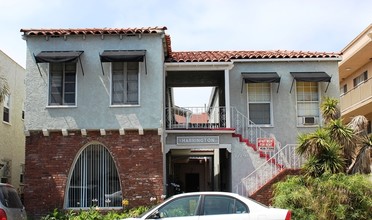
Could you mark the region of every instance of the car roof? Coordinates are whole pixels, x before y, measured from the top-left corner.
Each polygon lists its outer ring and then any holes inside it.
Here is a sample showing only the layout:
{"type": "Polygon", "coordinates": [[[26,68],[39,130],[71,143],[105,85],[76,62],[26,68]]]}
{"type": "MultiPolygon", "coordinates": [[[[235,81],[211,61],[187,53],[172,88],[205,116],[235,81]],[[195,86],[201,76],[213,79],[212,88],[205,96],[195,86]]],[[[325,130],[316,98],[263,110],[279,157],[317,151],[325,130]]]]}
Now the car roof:
{"type": "Polygon", "coordinates": [[[0,186],[5,186],[14,188],[11,184],[5,183],[0,183],[0,186]]]}
{"type": "Polygon", "coordinates": [[[175,194],[177,195],[172,196],[172,198],[182,197],[184,196],[201,195],[221,195],[237,197],[242,197],[238,195],[239,194],[228,192],[212,191],[203,191],[201,192],[190,192],[179,194],[175,194]]]}

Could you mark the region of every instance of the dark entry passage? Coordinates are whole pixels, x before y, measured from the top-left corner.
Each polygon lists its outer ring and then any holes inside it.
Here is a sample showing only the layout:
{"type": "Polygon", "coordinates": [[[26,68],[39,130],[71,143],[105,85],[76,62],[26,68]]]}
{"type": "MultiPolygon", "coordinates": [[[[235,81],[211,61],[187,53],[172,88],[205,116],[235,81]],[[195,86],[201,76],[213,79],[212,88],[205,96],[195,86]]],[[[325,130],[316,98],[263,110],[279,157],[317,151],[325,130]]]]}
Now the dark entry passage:
{"type": "Polygon", "coordinates": [[[200,186],[199,181],[200,181],[198,173],[186,173],[185,176],[185,188],[186,192],[195,192],[200,191],[200,186]]]}

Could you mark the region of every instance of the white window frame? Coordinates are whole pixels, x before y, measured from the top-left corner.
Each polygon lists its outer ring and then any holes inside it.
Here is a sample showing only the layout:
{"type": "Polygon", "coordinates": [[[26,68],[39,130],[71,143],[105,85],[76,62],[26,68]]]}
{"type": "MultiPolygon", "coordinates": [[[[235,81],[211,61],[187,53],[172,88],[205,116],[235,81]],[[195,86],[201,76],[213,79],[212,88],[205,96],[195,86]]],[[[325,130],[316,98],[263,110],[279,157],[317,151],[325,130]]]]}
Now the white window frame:
{"type": "MultiPolygon", "coordinates": [[[[140,85],[141,80],[140,75],[141,77],[142,67],[141,62],[136,62],[138,65],[138,71],[137,75],[138,79],[137,86],[138,89],[137,94],[137,98],[138,102],[135,104],[126,103],[118,104],[113,104],[113,75],[112,77],[113,71],[113,63],[110,64],[110,101],[109,106],[112,107],[136,107],[140,106],[140,85]]],[[[124,72],[123,74],[125,75],[127,71],[127,63],[129,62],[119,62],[122,63],[125,67],[124,72]]],[[[127,90],[126,91],[127,93],[127,90]]]]}
{"type": "Polygon", "coordinates": [[[366,81],[368,80],[368,71],[365,71],[353,79],[353,85],[355,89],[357,87],[366,81]]]}
{"type": "MultiPolygon", "coordinates": [[[[270,123],[268,124],[255,124],[256,126],[265,127],[272,127],[273,125],[273,106],[272,99],[273,101],[272,92],[272,85],[271,83],[267,83],[269,85],[270,89],[270,102],[264,101],[255,101],[251,102],[249,99],[249,84],[257,84],[255,83],[246,83],[247,97],[247,115],[249,120],[251,120],[250,118],[249,111],[250,113],[249,109],[250,103],[254,104],[255,103],[270,104],[270,123]]],[[[261,83],[259,84],[263,84],[263,83],[261,83]]]]}
{"type": "Polygon", "coordinates": [[[62,63],[63,67],[62,78],[62,104],[52,103],[51,102],[51,65],[57,64],[61,64],[59,63],[49,63],[49,67],[48,82],[48,87],[47,108],[66,108],[77,107],[77,76],[78,72],[77,63],[71,62],[67,62],[75,64],[75,102],[74,104],[70,104],[64,103],[64,97],[65,93],[64,89],[65,85],[65,73],[66,75],[65,68],[65,64],[67,63],[62,63]]]}
{"type": "Polygon", "coordinates": [[[321,116],[320,113],[321,93],[320,86],[319,82],[301,82],[304,83],[316,83],[317,87],[317,101],[299,101],[298,98],[297,89],[298,91],[298,83],[296,80],[295,87],[296,107],[296,115],[297,127],[315,127],[319,125],[321,120],[320,121],[321,116]],[[299,115],[299,103],[317,103],[318,115],[310,115],[312,114],[306,115],[299,115]],[[305,117],[314,117],[314,122],[312,125],[311,123],[309,124],[304,123],[305,117]]]}
{"type": "Polygon", "coordinates": [[[11,113],[10,109],[11,103],[11,96],[12,95],[8,94],[6,95],[5,96],[3,102],[3,112],[2,121],[5,123],[10,124],[11,120],[11,113]],[[7,110],[8,117],[8,121],[5,120],[5,113],[7,110]]]}

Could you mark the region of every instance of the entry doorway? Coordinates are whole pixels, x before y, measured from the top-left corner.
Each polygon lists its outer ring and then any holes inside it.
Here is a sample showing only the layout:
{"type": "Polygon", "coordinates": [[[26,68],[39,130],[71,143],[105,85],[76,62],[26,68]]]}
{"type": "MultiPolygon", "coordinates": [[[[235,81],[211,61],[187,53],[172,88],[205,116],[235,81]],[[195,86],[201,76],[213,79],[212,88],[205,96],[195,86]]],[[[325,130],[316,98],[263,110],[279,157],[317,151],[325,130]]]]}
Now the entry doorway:
{"type": "Polygon", "coordinates": [[[185,176],[185,192],[196,192],[200,191],[200,177],[199,173],[186,173],[185,176]]]}

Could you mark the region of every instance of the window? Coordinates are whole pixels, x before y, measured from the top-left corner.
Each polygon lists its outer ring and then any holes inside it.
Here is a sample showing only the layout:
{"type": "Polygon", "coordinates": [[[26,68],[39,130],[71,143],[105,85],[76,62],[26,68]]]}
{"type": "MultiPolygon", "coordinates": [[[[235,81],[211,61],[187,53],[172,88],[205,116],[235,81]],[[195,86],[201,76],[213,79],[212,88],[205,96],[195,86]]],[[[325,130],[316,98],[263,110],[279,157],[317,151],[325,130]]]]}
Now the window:
{"type": "Polygon", "coordinates": [[[180,198],[170,202],[159,209],[159,214],[160,218],[180,217],[189,216],[194,216],[198,213],[196,213],[200,198],[200,196],[187,196],[189,197],[180,198]]]}
{"type": "Polygon", "coordinates": [[[312,125],[316,124],[319,120],[319,97],[318,82],[304,82],[298,81],[296,84],[297,106],[297,119],[298,125],[312,125]]]}
{"type": "Polygon", "coordinates": [[[112,74],[111,105],[134,105],[139,104],[139,62],[112,62],[112,74]]]}
{"type": "Polygon", "coordinates": [[[91,144],[85,148],[79,156],[73,168],[73,171],[69,181],[68,189],[68,193],[66,197],[66,203],[68,208],[88,208],[93,206],[104,207],[122,207],[122,193],[119,178],[115,164],[110,154],[106,148],[99,144],[91,144]]]}
{"type": "Polygon", "coordinates": [[[270,125],[271,123],[271,84],[269,83],[248,83],[248,109],[249,119],[252,121],[256,124],[263,125],[263,124],[270,125]]]}
{"type": "Polygon", "coordinates": [[[49,63],[50,70],[49,83],[49,106],[70,106],[76,104],[76,62],[67,62],[65,63],[49,63]]]}
{"type": "Polygon", "coordinates": [[[347,93],[347,84],[343,85],[340,89],[340,94],[342,95],[347,93]]]}
{"type": "Polygon", "coordinates": [[[9,123],[10,123],[10,95],[6,95],[3,104],[4,102],[3,107],[3,121],[9,123]]]}
{"type": "Polygon", "coordinates": [[[362,73],[362,74],[355,78],[353,80],[354,87],[356,87],[368,79],[368,72],[366,71],[362,73]]]}
{"type": "Polygon", "coordinates": [[[249,211],[245,204],[238,200],[237,199],[225,196],[206,196],[204,202],[204,207],[203,211],[204,215],[210,215],[231,214],[239,214],[248,213],[249,211]]]}

